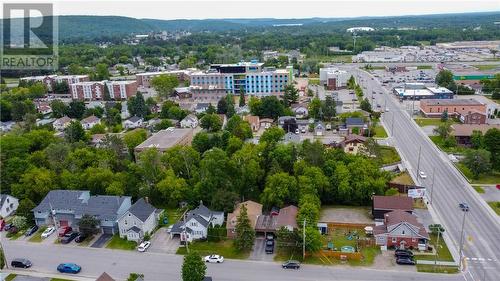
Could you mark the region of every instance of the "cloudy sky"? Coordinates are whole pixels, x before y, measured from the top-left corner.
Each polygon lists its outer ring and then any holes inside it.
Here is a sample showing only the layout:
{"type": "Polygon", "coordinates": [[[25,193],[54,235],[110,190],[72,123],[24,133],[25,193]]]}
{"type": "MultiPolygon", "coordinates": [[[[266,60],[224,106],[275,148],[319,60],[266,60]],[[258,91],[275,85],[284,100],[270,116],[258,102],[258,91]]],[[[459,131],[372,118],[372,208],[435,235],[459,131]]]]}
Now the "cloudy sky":
{"type": "MultiPolygon", "coordinates": [[[[114,0],[86,1],[70,0],[54,1],[33,0],[29,2],[55,2],[55,13],[61,15],[108,15],[125,16],[139,18],[174,19],[238,18],[293,18],[381,16],[410,15],[445,13],[478,12],[487,11],[500,11],[500,1],[496,0],[437,0],[433,1],[423,0],[345,0],[311,1],[256,0],[250,1],[241,0],[219,1],[203,0],[193,1],[187,0],[181,1],[161,0],[146,1],[114,0]]],[[[9,0],[5,2],[13,2],[9,0]]]]}

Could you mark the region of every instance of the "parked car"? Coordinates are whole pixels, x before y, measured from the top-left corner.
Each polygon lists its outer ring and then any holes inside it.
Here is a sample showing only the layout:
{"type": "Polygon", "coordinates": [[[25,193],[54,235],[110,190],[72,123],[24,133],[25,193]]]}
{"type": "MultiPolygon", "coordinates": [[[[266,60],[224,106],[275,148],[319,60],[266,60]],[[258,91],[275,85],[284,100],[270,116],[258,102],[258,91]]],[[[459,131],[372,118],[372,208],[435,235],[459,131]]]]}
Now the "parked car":
{"type": "Polygon", "coordinates": [[[49,227],[41,234],[41,238],[46,238],[50,236],[51,234],[55,232],[55,227],[49,227]]]}
{"type": "Polygon", "coordinates": [[[13,226],[9,228],[8,232],[11,234],[16,234],[18,231],[17,227],[13,226]]]}
{"type": "Polygon", "coordinates": [[[69,273],[76,274],[80,272],[81,270],[81,266],[78,265],[73,263],[62,263],[58,265],[57,270],[62,273],[69,273]]]}
{"type": "Polygon", "coordinates": [[[224,257],[219,255],[213,254],[212,255],[206,256],[204,257],[204,261],[208,263],[222,263],[224,261],[224,257]]]}
{"type": "Polygon", "coordinates": [[[7,225],[6,223],[3,229],[3,230],[8,231],[13,227],[13,224],[12,223],[8,223],[7,225]]]}
{"type": "Polygon", "coordinates": [[[496,187],[499,191],[500,189],[500,184],[497,184],[496,187]]]}
{"type": "Polygon", "coordinates": [[[410,258],[403,257],[399,257],[397,258],[396,259],[396,263],[402,265],[414,265],[416,264],[414,260],[410,258]]]}
{"type": "Polygon", "coordinates": [[[411,258],[413,257],[413,253],[411,251],[407,250],[396,250],[395,252],[395,256],[398,258],[402,257],[411,258]]]}
{"type": "Polygon", "coordinates": [[[61,244],[67,244],[69,243],[76,238],[79,234],[78,232],[70,232],[66,234],[61,239],[61,244]]]}
{"type": "Polygon", "coordinates": [[[469,207],[467,203],[459,203],[459,208],[460,206],[461,210],[466,212],[469,211],[469,207]]]}
{"type": "Polygon", "coordinates": [[[272,233],[268,233],[266,236],[266,240],[274,240],[274,237],[272,233]]]}
{"type": "Polygon", "coordinates": [[[426,172],[420,171],[419,170],[419,175],[422,179],[426,179],[427,177],[428,176],[424,173],[426,172]]]}
{"type": "Polygon", "coordinates": [[[33,235],[37,230],[38,232],[39,227],[36,225],[33,226],[26,231],[25,236],[27,237],[33,235]]]}
{"type": "Polygon", "coordinates": [[[144,252],[150,247],[151,243],[150,241],[146,241],[142,242],[137,248],[139,252],[144,252]]]}
{"type": "Polygon", "coordinates": [[[68,226],[64,226],[66,227],[61,227],[59,230],[58,236],[61,237],[65,236],[68,233],[72,231],[72,228],[68,226]]]}
{"type": "Polygon", "coordinates": [[[32,264],[30,260],[22,258],[16,258],[11,261],[11,267],[20,268],[28,268],[32,266],[32,264]]]}
{"type": "Polygon", "coordinates": [[[80,232],[76,238],[75,237],[75,241],[76,243],[80,243],[83,242],[86,238],[87,240],[87,235],[81,233],[80,232]]]}
{"type": "Polygon", "coordinates": [[[272,254],[274,251],[274,240],[267,240],[266,243],[265,250],[266,254],[272,254]]]}
{"type": "Polygon", "coordinates": [[[282,264],[282,268],[287,269],[299,269],[300,267],[300,262],[299,262],[295,260],[290,260],[286,261],[286,262],[282,264]]]}

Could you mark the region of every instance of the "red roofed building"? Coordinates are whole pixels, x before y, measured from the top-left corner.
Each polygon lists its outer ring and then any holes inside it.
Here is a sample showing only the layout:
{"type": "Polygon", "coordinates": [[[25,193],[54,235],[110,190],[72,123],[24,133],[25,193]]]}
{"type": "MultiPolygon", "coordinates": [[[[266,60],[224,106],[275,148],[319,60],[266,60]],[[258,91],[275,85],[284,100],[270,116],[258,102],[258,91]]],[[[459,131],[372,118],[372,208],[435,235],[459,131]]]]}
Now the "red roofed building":
{"type": "Polygon", "coordinates": [[[396,210],[385,214],[384,219],[384,224],[382,225],[375,226],[374,233],[377,245],[406,249],[406,248],[422,250],[426,250],[429,239],[429,235],[423,225],[417,221],[417,219],[414,215],[402,210],[396,210]]]}
{"type": "Polygon", "coordinates": [[[413,199],[409,197],[403,196],[373,196],[372,214],[375,220],[383,220],[386,213],[396,210],[402,210],[407,212],[411,214],[413,211],[413,199]]]}

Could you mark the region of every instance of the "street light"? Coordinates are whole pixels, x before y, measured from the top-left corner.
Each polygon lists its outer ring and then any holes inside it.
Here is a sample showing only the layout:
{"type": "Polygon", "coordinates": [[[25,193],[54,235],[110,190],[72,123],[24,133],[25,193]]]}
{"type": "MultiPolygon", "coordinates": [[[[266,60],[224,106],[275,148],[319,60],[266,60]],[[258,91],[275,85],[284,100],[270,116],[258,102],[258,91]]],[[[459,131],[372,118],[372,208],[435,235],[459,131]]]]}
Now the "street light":
{"type": "Polygon", "coordinates": [[[465,208],[462,208],[463,214],[463,218],[462,222],[460,239],[459,252],[459,269],[461,269],[462,265],[462,261],[463,239],[463,235],[465,222],[466,214],[468,213],[469,209],[468,204],[464,204],[468,207],[465,208]]]}

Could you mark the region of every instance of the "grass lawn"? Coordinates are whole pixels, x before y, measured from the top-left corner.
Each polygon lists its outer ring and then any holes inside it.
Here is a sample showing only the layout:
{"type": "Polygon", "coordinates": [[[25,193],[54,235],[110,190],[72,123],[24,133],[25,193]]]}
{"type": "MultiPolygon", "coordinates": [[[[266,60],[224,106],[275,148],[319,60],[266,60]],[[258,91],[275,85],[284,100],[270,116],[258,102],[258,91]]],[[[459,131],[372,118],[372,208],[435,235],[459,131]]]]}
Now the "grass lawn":
{"type": "Polygon", "coordinates": [[[381,156],[376,159],[382,164],[380,165],[385,165],[395,163],[401,161],[401,159],[399,155],[394,147],[384,146],[380,146],[380,155],[381,156]]]}
{"type": "Polygon", "coordinates": [[[85,247],[89,246],[91,241],[92,241],[93,238],[94,240],[94,236],[89,236],[91,237],[87,237],[83,242],[77,243],[76,243],[78,246],[85,247]]]}
{"type": "MultiPolygon", "coordinates": [[[[229,240],[223,240],[218,242],[200,241],[195,241],[189,244],[189,251],[196,251],[202,256],[204,256],[212,254],[216,254],[221,255],[225,258],[234,259],[245,259],[249,257],[250,252],[239,252],[235,249],[233,245],[233,241],[228,239],[229,240]]],[[[177,250],[177,254],[183,255],[186,254],[186,247],[181,247],[177,250]]]]}
{"type": "MultiPolygon", "coordinates": [[[[327,265],[336,265],[343,264],[343,262],[339,260],[333,258],[310,256],[303,260],[301,252],[293,252],[287,251],[281,248],[276,249],[276,254],[274,258],[275,261],[284,261],[292,259],[300,261],[306,264],[327,265]]],[[[372,265],[374,261],[376,256],[381,253],[380,248],[378,247],[369,247],[361,249],[364,259],[358,261],[354,260],[349,260],[345,263],[352,266],[367,266],[372,265]]]]}
{"type": "Polygon", "coordinates": [[[432,142],[442,150],[447,153],[460,153],[460,154],[465,152],[467,148],[466,148],[459,146],[450,147],[446,147],[443,140],[440,136],[429,136],[432,142]]]}
{"type": "Polygon", "coordinates": [[[177,208],[173,209],[172,208],[168,208],[163,211],[167,214],[168,220],[168,224],[164,226],[169,226],[177,222],[182,215],[184,210],[182,209],[177,208]]]}
{"type": "Polygon", "coordinates": [[[402,184],[410,185],[414,185],[414,182],[411,177],[408,173],[409,172],[405,172],[401,173],[393,179],[392,180],[391,182],[402,184]]]}
{"type": "Polygon", "coordinates": [[[4,77],[6,84],[12,84],[16,83],[16,85],[19,81],[19,78],[10,78],[4,77]]]}
{"type": "Polygon", "coordinates": [[[320,81],[319,78],[309,78],[308,80],[308,84],[311,85],[319,85],[320,81]]]}
{"type": "Polygon", "coordinates": [[[459,272],[458,267],[452,266],[444,266],[424,265],[418,264],[416,265],[418,273],[419,272],[434,273],[441,273],[450,274],[454,274],[459,272]]]}
{"type": "Polygon", "coordinates": [[[31,242],[39,243],[42,242],[41,234],[44,232],[47,227],[45,226],[41,227],[40,227],[38,231],[33,234],[28,241],[31,242]]]}
{"type": "MultiPolygon", "coordinates": [[[[429,126],[438,126],[443,123],[440,118],[425,118],[419,117],[414,119],[418,126],[419,125],[420,127],[429,126]]],[[[452,121],[451,118],[450,120],[452,121]]],[[[453,123],[455,123],[454,121],[453,123]]]]}
{"type": "Polygon", "coordinates": [[[498,202],[487,202],[490,207],[500,216],[500,201],[496,201],[498,202]]]}
{"type": "Polygon", "coordinates": [[[22,236],[24,235],[25,231],[26,230],[21,230],[17,232],[18,233],[12,234],[8,233],[6,237],[10,239],[11,240],[16,240],[22,236]]]}
{"type": "Polygon", "coordinates": [[[135,250],[137,243],[132,241],[129,241],[125,239],[119,237],[119,235],[114,235],[106,247],[107,248],[111,249],[128,250],[135,250]]]}
{"type": "Polygon", "coordinates": [[[476,191],[477,192],[481,194],[484,194],[485,192],[484,188],[483,188],[480,186],[473,186],[473,187],[476,191]]]}
{"type": "Polygon", "coordinates": [[[489,65],[472,65],[475,67],[479,69],[480,70],[492,70],[498,68],[496,67],[500,67],[498,64],[493,64],[489,65]]]}
{"type": "MultiPolygon", "coordinates": [[[[438,259],[436,260],[441,261],[450,261],[450,262],[454,261],[454,260],[446,244],[441,236],[440,237],[439,242],[439,246],[437,249],[438,259]]],[[[420,255],[416,254],[414,259],[421,260],[429,260],[434,261],[435,257],[435,255],[420,255]]],[[[430,240],[429,244],[430,244],[435,247],[436,247],[437,238],[437,234],[430,234],[430,240]]]]}
{"type": "Polygon", "coordinates": [[[7,275],[4,280],[6,281],[10,281],[14,279],[15,277],[16,279],[17,274],[16,274],[10,273],[12,274],[7,275]]]}
{"type": "Polygon", "coordinates": [[[352,61],[352,55],[331,55],[333,56],[328,56],[328,60],[332,62],[340,62],[351,63],[352,61]]]}
{"type": "Polygon", "coordinates": [[[416,67],[418,68],[416,69],[421,70],[432,69],[432,66],[430,65],[421,65],[416,67]]]}
{"type": "Polygon", "coordinates": [[[387,138],[388,136],[386,132],[386,131],[383,126],[379,125],[377,125],[374,129],[375,137],[382,138],[387,138]]]}
{"type": "Polygon", "coordinates": [[[471,172],[466,166],[459,162],[456,166],[469,180],[472,184],[496,184],[500,182],[500,172],[494,171],[484,174],[480,174],[478,178],[476,180],[473,176],[471,172]]]}

